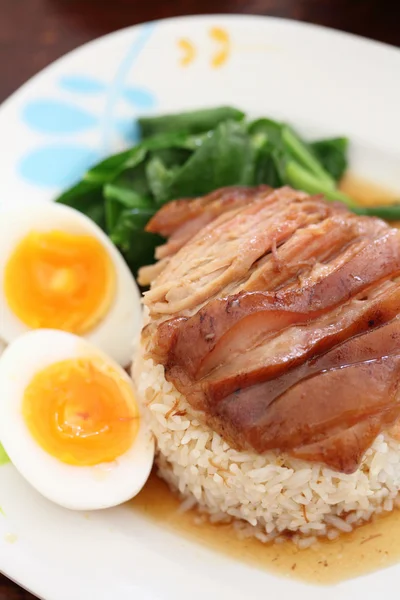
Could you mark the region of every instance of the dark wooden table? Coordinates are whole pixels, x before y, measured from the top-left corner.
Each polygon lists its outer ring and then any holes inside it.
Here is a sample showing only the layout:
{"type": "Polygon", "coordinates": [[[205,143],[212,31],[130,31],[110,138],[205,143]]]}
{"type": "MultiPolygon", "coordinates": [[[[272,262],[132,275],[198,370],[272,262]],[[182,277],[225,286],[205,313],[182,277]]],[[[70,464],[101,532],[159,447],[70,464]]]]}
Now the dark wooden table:
{"type": "MultiPolygon", "coordinates": [[[[400,46],[400,4],[389,0],[175,0],[171,2],[164,0],[153,0],[146,2],[139,0],[0,0],[0,103],[31,76],[68,51],[88,41],[120,28],[149,20],[187,14],[224,13],[247,13],[285,17],[329,26],[400,46]]],[[[0,600],[28,600],[34,597],[0,575],[0,600]]]]}

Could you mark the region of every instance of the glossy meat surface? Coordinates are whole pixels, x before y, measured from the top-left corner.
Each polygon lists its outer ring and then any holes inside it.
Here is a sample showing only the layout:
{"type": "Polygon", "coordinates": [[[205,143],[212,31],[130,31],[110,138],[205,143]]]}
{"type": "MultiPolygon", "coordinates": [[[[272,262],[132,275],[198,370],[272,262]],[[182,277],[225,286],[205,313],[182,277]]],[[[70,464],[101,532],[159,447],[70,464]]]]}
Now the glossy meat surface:
{"type": "MultiPolygon", "coordinates": [[[[218,432],[235,448],[263,452],[274,450],[311,461],[322,462],[334,469],[348,473],[354,471],[378,433],[396,423],[400,415],[400,319],[400,233],[378,219],[355,216],[342,206],[286,188],[251,192],[246,187],[237,204],[219,214],[169,257],[144,298],[152,318],[143,335],[149,353],[155,361],[164,365],[166,377],[181,391],[206,422],[218,432]]],[[[171,207],[164,233],[177,232],[183,225],[176,217],[175,230],[171,224],[171,214],[185,214],[184,227],[190,229],[190,208],[171,207]]],[[[201,211],[224,197],[225,191],[202,203],[197,198],[193,219],[199,223],[201,211]]],[[[162,213],[158,213],[158,227],[162,227],[162,213]]]]}
{"type": "Polygon", "coordinates": [[[147,231],[158,234],[169,239],[166,243],[156,249],[156,257],[160,261],[155,265],[144,267],[139,271],[139,284],[146,286],[152,282],[169,262],[169,257],[173,255],[188,242],[204,227],[224,213],[248,204],[256,198],[266,196],[272,191],[270,187],[263,185],[256,188],[233,186],[220,189],[206,196],[190,200],[182,199],[170,202],[163,206],[149,222],[146,227],[147,231]]]}

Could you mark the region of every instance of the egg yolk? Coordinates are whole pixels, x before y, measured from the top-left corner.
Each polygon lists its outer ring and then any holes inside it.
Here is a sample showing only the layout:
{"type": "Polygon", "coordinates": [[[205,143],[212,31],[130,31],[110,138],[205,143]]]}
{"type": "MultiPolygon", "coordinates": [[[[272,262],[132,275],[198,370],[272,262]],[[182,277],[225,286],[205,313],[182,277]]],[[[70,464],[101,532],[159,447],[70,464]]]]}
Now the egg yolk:
{"type": "Polygon", "coordinates": [[[115,276],[114,267],[105,249],[97,239],[87,235],[78,235],[57,231],[48,232],[31,232],[18,244],[6,265],[4,277],[4,289],[7,302],[14,314],[25,324],[31,328],[48,328],[59,329],[78,334],[84,334],[98,324],[108,310],[115,295],[115,276]]]}
{"type": "Polygon", "coordinates": [[[35,441],[48,453],[64,463],[79,466],[90,466],[113,461],[124,453],[131,447],[139,428],[139,411],[131,387],[113,368],[98,359],[78,358],[54,363],[35,375],[25,390],[22,406],[23,417],[28,428],[35,441]]]}

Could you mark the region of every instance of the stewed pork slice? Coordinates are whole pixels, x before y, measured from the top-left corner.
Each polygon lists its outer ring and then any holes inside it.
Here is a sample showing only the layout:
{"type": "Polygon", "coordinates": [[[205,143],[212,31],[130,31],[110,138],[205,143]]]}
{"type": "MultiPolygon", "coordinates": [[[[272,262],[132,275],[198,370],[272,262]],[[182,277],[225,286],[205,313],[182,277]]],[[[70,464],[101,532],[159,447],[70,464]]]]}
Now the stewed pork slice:
{"type": "MultiPolygon", "coordinates": [[[[343,442],[343,448],[325,462],[336,469],[341,464],[346,472],[351,472],[358,464],[354,457],[361,457],[372,441],[365,433],[373,431],[370,427],[362,428],[364,434],[350,452],[349,440],[358,441],[352,436],[339,435],[358,424],[372,419],[380,431],[383,425],[390,425],[398,418],[400,410],[398,394],[399,373],[400,323],[397,317],[387,324],[352,338],[316,358],[306,361],[274,378],[247,388],[238,389],[218,402],[208,401],[207,419],[210,424],[224,435],[235,447],[257,450],[260,454],[273,448],[299,456],[303,448],[307,447],[307,452],[318,443],[318,452],[324,452],[334,437],[338,448],[343,442]]],[[[323,460],[316,456],[313,460],[323,460]]]]}
{"type": "Polygon", "coordinates": [[[147,286],[158,276],[168,263],[170,257],[189,241],[205,226],[221,215],[227,212],[248,204],[260,197],[265,197],[273,191],[269,186],[261,185],[255,188],[240,186],[234,186],[222,188],[206,196],[193,199],[182,199],[170,202],[163,206],[149,222],[146,227],[146,231],[158,234],[169,239],[166,243],[156,248],[156,258],[160,260],[154,265],[144,266],[139,271],[138,278],[140,285],[147,286]]]}
{"type": "Polygon", "coordinates": [[[354,471],[376,435],[395,424],[400,415],[400,326],[400,233],[380,220],[353,215],[341,206],[291,191],[285,188],[245,206],[226,213],[207,225],[172,257],[153,285],[146,298],[152,317],[143,337],[149,354],[165,367],[165,376],[183,393],[202,419],[224,437],[233,447],[262,453],[274,450],[311,461],[321,462],[344,473],[354,471]]]}
{"type": "Polygon", "coordinates": [[[387,234],[387,227],[381,220],[372,218],[359,218],[352,215],[338,213],[315,225],[302,229],[297,230],[291,238],[273,252],[262,258],[255,266],[244,281],[229,290],[230,294],[241,291],[277,290],[291,283],[307,285],[307,281],[317,277],[319,271],[321,276],[328,275],[333,270],[339,269],[340,264],[353,254],[360,252],[362,248],[369,244],[369,240],[377,237],[381,231],[387,234]],[[347,243],[349,248],[343,253],[347,243]]]}
{"type": "Polygon", "coordinates": [[[368,361],[374,361],[383,357],[397,354],[400,347],[400,324],[398,316],[385,324],[350,338],[317,357],[307,360],[273,378],[249,387],[237,388],[231,395],[224,395],[223,399],[207,397],[207,408],[213,416],[223,415],[227,409],[231,411],[230,420],[234,423],[246,405],[249,410],[242,418],[254,419],[256,415],[262,415],[266,406],[272,404],[275,400],[301,381],[322,372],[368,361]]]}
{"type": "Polygon", "coordinates": [[[179,323],[167,340],[156,338],[161,343],[154,346],[158,348],[158,354],[154,352],[153,356],[165,365],[166,375],[197,409],[208,410],[211,404],[215,404],[236,391],[277,378],[306,362],[312,360],[336,346],[353,337],[389,322],[400,313],[400,283],[388,282],[378,286],[364,299],[356,297],[332,310],[320,314],[319,318],[309,318],[295,324],[286,323],[281,327],[281,321],[274,330],[274,317],[279,317],[278,313],[264,324],[262,313],[254,313],[251,322],[243,319],[226,340],[226,345],[221,347],[218,363],[207,361],[198,368],[189,357],[174,352],[173,343],[179,345],[179,323]],[[172,344],[170,353],[165,353],[172,339],[172,344]]]}
{"type": "Polygon", "coordinates": [[[282,189],[243,208],[234,210],[221,216],[200,231],[193,240],[181,248],[153,283],[150,291],[145,293],[144,300],[152,315],[170,315],[185,311],[190,314],[211,298],[224,295],[224,289],[243,279],[257,261],[288,240],[297,230],[322,221],[331,215],[337,209],[318,197],[312,198],[288,189],[282,189]]]}
{"type": "Polygon", "coordinates": [[[239,449],[254,450],[261,454],[272,449],[309,460],[323,462],[332,468],[349,473],[354,471],[365,452],[382,429],[391,426],[398,418],[400,413],[398,384],[400,379],[400,354],[328,370],[303,380],[269,405],[263,409],[261,418],[251,414],[249,405],[239,413],[234,400],[225,400],[219,408],[219,415],[208,417],[208,423],[223,433],[224,437],[239,449]],[[246,428],[241,420],[233,421],[240,414],[246,414],[246,428]],[[334,438],[336,447],[335,455],[328,452],[334,438]],[[349,430],[358,431],[358,436],[349,435],[349,430]]]}
{"type": "Polygon", "coordinates": [[[257,188],[236,186],[222,188],[206,196],[189,200],[185,199],[173,201],[163,206],[149,222],[145,230],[169,238],[166,244],[157,248],[156,253],[156,258],[160,259],[175,253],[186,243],[192,239],[196,233],[206,225],[225,212],[247,205],[258,198],[268,196],[273,190],[268,186],[262,185],[257,188]]]}
{"type": "MultiPolygon", "coordinates": [[[[230,361],[235,355],[235,343],[239,344],[240,352],[246,347],[249,351],[249,340],[253,330],[256,339],[299,322],[305,322],[338,305],[370,286],[374,283],[400,272],[400,231],[387,228],[376,239],[360,241],[348,246],[344,252],[325,265],[319,263],[315,264],[309,275],[275,292],[243,292],[223,298],[218,298],[207,303],[199,312],[180,324],[179,337],[171,351],[177,361],[184,360],[195,374],[204,375],[207,370],[203,363],[210,365],[209,370],[224,362],[221,357],[224,353],[229,355],[230,361]],[[237,334],[242,330],[248,340],[243,342],[243,336],[237,334]]],[[[171,323],[167,322],[160,327],[158,336],[164,335],[164,331],[171,329],[171,323]]]]}

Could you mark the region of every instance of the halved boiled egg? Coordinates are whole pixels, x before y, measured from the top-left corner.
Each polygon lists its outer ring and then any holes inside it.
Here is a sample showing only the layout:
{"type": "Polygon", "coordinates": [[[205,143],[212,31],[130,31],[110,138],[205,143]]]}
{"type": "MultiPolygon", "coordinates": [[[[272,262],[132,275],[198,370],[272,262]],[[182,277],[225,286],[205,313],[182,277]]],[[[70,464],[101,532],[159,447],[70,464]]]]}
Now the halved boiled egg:
{"type": "Polygon", "coordinates": [[[132,275],[122,257],[109,239],[95,223],[79,212],[69,207],[52,203],[9,204],[0,208],[0,338],[9,343],[28,330],[43,328],[59,329],[84,336],[124,366],[129,364],[133,351],[133,343],[141,328],[142,316],[139,291],[132,275]]]}
{"type": "Polygon", "coordinates": [[[72,334],[54,330],[38,330],[26,333],[6,348],[0,360],[0,439],[13,464],[26,480],[44,496],[58,504],[71,509],[88,510],[105,508],[119,504],[135,496],[144,485],[151,471],[154,455],[154,439],[136,400],[132,380],[119,365],[87,341],[72,334]]]}

